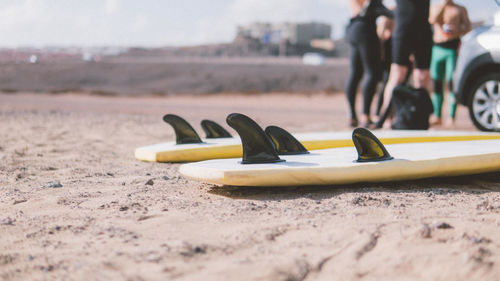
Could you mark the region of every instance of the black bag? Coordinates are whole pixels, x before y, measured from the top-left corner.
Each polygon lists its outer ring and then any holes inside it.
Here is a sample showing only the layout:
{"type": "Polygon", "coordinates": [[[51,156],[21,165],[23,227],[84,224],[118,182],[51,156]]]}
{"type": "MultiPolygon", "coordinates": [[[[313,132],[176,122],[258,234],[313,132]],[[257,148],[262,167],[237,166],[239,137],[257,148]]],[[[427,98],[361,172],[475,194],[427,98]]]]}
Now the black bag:
{"type": "Polygon", "coordinates": [[[417,89],[402,85],[398,85],[393,91],[392,100],[391,100],[393,112],[393,120],[392,129],[399,130],[427,130],[429,127],[429,118],[433,111],[432,102],[427,91],[423,88],[417,89]]]}

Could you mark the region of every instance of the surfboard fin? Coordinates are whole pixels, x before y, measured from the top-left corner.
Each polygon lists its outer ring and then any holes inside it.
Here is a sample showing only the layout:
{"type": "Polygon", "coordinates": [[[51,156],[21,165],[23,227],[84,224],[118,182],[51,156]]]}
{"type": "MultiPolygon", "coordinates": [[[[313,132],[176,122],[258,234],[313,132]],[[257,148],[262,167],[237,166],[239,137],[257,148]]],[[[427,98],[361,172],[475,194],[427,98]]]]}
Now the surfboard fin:
{"type": "Polygon", "coordinates": [[[176,136],[176,144],[203,143],[199,136],[196,132],[188,122],[182,118],[176,115],[172,114],[168,114],[163,116],[164,121],[172,126],[175,132],[176,136]]]}
{"type": "Polygon", "coordinates": [[[358,153],[358,157],[357,162],[373,162],[389,160],[393,159],[384,146],[376,136],[368,130],[363,128],[355,128],[352,134],[352,139],[358,153]]]}
{"type": "Polygon", "coordinates": [[[265,130],[265,132],[272,140],[279,155],[291,155],[308,154],[309,152],[294,136],[284,129],[277,126],[268,126],[265,130]]]}
{"type": "Polygon", "coordinates": [[[286,161],[281,159],[280,159],[272,141],[257,123],[250,118],[242,114],[237,113],[233,113],[228,115],[226,120],[228,125],[236,130],[241,139],[243,150],[242,164],[272,163],[286,161]]]}
{"type": "Polygon", "coordinates": [[[222,126],[215,122],[210,120],[202,120],[201,124],[202,128],[206,134],[206,138],[208,139],[219,138],[230,138],[232,137],[230,133],[222,127],[222,126]]]}

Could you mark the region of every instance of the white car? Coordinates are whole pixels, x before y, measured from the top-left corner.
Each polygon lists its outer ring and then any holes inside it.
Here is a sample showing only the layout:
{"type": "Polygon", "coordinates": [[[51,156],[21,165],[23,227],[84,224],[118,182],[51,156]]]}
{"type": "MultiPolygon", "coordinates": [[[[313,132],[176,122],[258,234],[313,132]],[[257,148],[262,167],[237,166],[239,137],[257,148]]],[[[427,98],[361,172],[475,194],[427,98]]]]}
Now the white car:
{"type": "Polygon", "coordinates": [[[306,65],[312,65],[317,66],[325,64],[325,60],[326,60],[325,56],[319,53],[309,52],[310,53],[305,53],[303,56],[303,64],[306,65]]]}
{"type": "Polygon", "coordinates": [[[453,79],[453,85],[458,102],[468,107],[470,116],[475,126],[479,129],[485,131],[500,131],[500,10],[494,15],[494,23],[490,25],[485,25],[475,29],[462,38],[462,44],[453,79]]]}

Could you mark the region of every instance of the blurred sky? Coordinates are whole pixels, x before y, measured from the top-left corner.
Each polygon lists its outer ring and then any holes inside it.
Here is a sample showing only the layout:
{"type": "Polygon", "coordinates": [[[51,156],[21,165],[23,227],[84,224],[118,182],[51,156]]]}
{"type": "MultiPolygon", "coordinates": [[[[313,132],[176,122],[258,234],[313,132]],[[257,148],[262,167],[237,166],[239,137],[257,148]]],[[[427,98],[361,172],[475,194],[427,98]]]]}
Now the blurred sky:
{"type": "MultiPolygon", "coordinates": [[[[259,21],[320,21],[334,24],[333,37],[343,37],[343,30],[349,17],[349,0],[343,0],[83,0],[0,0],[0,47],[32,46],[36,47],[51,46],[145,46],[188,45],[221,42],[228,42],[233,39],[236,31],[236,25],[259,21]]],[[[456,2],[466,6],[473,20],[487,19],[500,9],[494,0],[461,0],[456,2]]],[[[394,4],[394,0],[385,0],[386,5],[394,4]]],[[[431,1],[438,4],[441,0],[431,1]]]]}

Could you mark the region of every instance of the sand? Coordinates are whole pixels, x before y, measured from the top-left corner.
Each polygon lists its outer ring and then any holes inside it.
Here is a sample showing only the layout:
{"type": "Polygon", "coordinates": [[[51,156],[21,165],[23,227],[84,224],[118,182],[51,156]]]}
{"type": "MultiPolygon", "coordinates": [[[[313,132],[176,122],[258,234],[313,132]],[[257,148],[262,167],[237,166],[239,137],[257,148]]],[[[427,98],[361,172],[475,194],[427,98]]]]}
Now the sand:
{"type": "MultiPolygon", "coordinates": [[[[341,186],[276,188],[246,188],[220,187],[199,183],[182,178],[177,171],[179,164],[140,163],[132,156],[135,147],[171,140],[174,132],[160,120],[164,113],[175,113],[183,116],[199,129],[199,121],[207,117],[223,124],[225,116],[232,112],[241,112],[253,117],[264,126],[274,124],[296,132],[348,129],[343,95],[297,95],[275,94],[251,96],[239,95],[160,97],[106,97],[79,95],[17,94],[0,96],[0,280],[500,280],[500,173],[419,181],[341,186]]],[[[467,130],[474,130],[464,108],[459,108],[457,128],[467,130]]]]}

